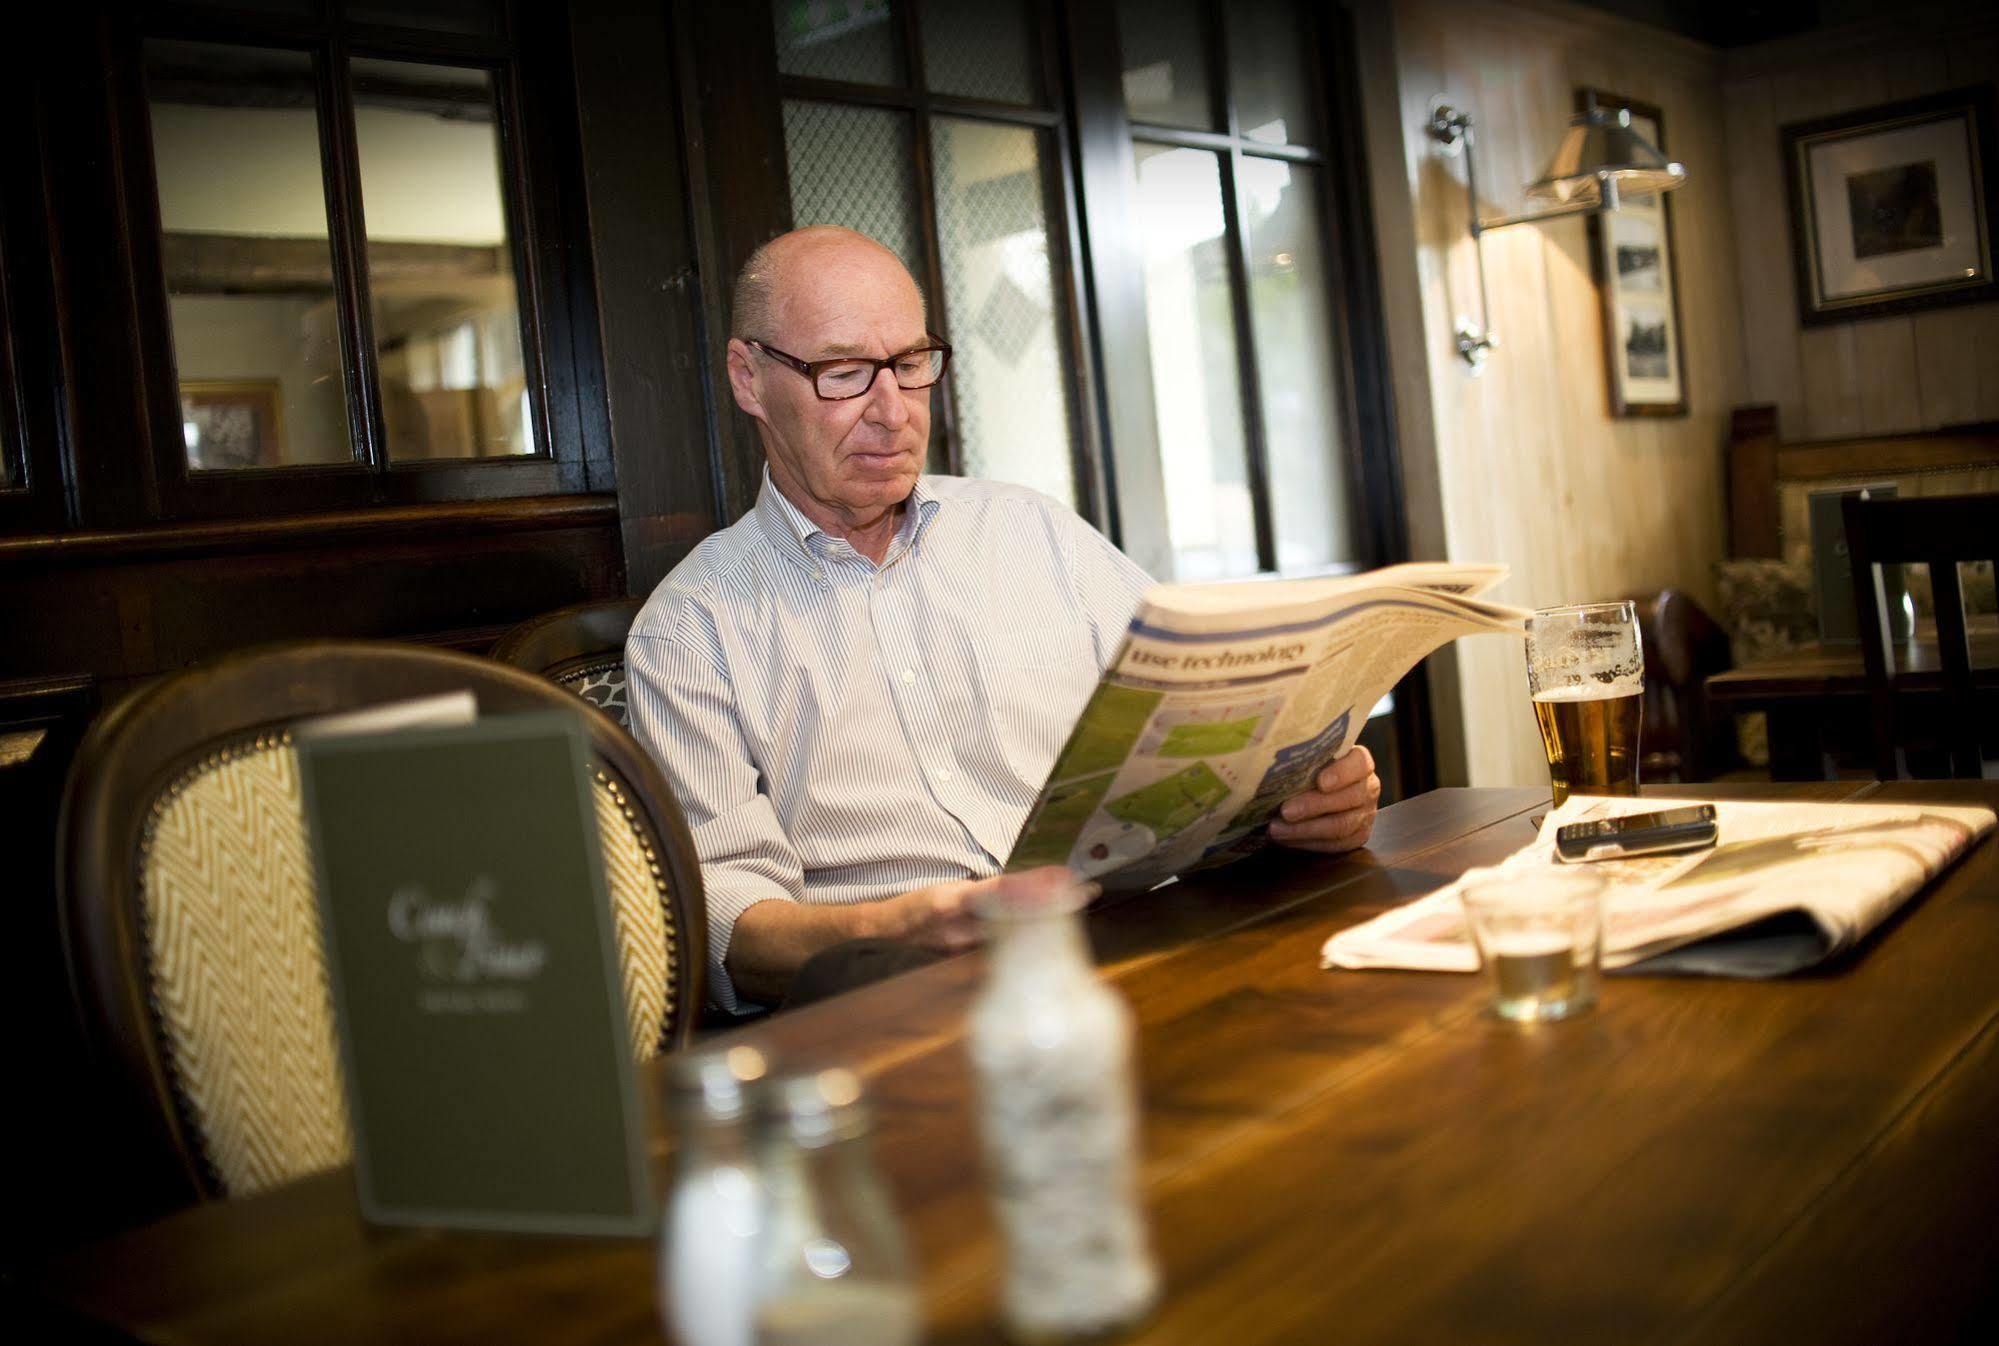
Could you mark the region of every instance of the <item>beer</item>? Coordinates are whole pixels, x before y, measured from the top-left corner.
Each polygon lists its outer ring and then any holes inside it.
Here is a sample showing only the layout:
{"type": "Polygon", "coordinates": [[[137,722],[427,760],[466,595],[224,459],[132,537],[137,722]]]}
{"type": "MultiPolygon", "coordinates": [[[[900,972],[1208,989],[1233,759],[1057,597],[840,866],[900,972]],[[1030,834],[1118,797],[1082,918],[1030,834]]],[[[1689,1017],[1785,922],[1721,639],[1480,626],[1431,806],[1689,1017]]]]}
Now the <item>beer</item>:
{"type": "Polygon", "coordinates": [[[1597,795],[1637,795],[1643,686],[1597,687],[1582,685],[1547,689],[1533,697],[1534,711],[1550,769],[1554,805],[1558,807],[1573,793],[1597,795]]]}

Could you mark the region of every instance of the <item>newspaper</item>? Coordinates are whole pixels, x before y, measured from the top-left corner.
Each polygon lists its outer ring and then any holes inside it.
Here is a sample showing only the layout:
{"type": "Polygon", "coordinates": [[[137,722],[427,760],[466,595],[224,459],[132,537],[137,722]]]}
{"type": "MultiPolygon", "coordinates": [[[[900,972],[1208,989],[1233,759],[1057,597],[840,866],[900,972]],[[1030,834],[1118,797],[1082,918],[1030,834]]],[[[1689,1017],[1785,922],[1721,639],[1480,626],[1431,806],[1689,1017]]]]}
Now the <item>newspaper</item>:
{"type": "Polygon", "coordinates": [[[1078,719],[1013,848],[1008,870],[1063,863],[1110,888],[1138,888],[1248,854],[1266,841],[1265,824],[1280,806],[1355,741],[1370,711],[1422,657],[1455,637],[1484,632],[1522,634],[1527,612],[1479,598],[1508,574],[1504,566],[1417,563],[1338,578],[1158,586],[1148,591],[1116,657],[1078,719]]]}
{"type": "MultiPolygon", "coordinates": [[[[1852,948],[1994,826],[1994,811],[1978,806],[1718,801],[1718,845],[1698,852],[1590,863],[1608,881],[1602,962],[1605,968],[1757,978],[1793,973],[1852,948]]],[[[1331,937],[1322,951],[1322,966],[1472,972],[1480,962],[1465,928],[1458,892],[1466,881],[1495,870],[1474,870],[1444,888],[1331,937]]],[[[1562,824],[1698,802],[1654,797],[1612,799],[1575,796],[1545,818],[1535,841],[1493,868],[1504,872],[1554,866],[1554,830],[1562,824]]]]}

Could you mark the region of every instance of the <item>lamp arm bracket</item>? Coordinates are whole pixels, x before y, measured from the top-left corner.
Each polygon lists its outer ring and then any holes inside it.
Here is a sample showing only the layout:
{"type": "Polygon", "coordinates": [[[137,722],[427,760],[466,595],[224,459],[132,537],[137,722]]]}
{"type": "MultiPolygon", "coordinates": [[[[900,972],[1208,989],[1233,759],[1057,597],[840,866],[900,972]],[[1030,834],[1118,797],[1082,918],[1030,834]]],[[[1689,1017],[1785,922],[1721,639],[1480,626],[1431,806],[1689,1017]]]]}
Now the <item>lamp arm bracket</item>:
{"type": "Polygon", "coordinates": [[[1604,206],[1598,202],[1585,202],[1537,212],[1532,212],[1487,219],[1474,217],[1471,230],[1475,235],[1497,229],[1554,218],[1603,212],[1604,206]]]}

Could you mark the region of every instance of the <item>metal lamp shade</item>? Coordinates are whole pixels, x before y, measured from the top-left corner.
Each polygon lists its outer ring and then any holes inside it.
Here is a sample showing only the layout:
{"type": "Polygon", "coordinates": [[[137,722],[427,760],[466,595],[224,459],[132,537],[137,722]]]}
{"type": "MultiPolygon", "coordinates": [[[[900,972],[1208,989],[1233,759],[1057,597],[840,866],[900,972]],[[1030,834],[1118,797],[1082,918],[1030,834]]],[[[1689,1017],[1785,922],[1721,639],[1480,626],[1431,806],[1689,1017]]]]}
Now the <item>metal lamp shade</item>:
{"type": "Polygon", "coordinates": [[[1593,107],[1575,117],[1541,178],[1525,189],[1527,198],[1569,205],[1588,205],[1604,201],[1606,181],[1610,183],[1608,205],[1620,194],[1645,194],[1673,189],[1685,182],[1685,166],[1670,160],[1632,128],[1628,110],[1593,107]]]}

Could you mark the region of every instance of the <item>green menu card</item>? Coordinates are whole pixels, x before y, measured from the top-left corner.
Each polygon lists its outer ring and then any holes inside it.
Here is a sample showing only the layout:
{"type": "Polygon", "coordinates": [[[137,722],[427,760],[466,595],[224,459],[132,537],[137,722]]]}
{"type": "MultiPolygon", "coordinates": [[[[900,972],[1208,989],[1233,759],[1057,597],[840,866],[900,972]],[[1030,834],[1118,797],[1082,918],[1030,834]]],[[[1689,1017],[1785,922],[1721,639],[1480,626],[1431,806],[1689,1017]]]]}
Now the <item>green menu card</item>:
{"type": "Polygon", "coordinates": [[[342,1046],[362,1212],[373,1222],[549,1232],[645,1234],[653,1223],[650,1185],[582,731],[572,715],[550,712],[495,718],[460,727],[334,737],[300,736],[302,782],[315,853],[329,974],[342,1046]]]}

